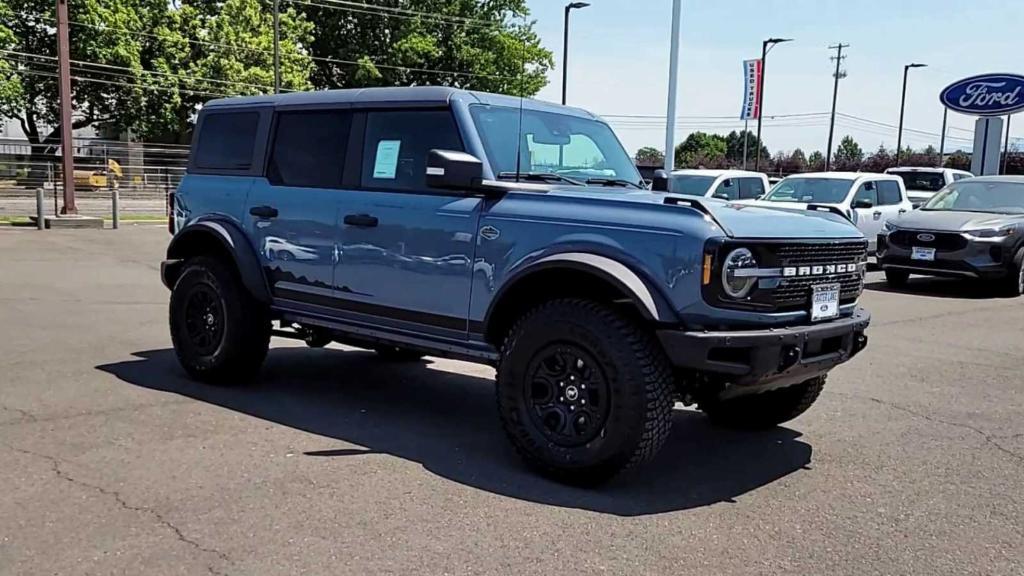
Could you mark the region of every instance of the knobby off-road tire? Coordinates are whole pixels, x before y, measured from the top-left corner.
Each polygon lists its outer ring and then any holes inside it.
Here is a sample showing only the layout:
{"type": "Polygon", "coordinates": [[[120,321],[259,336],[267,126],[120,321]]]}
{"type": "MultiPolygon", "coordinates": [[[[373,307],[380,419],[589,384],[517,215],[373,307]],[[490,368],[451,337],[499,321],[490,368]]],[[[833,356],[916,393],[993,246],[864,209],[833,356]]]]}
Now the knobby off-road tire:
{"type": "Polygon", "coordinates": [[[595,485],[606,480],[622,470],[653,458],[671,432],[672,376],[671,366],[654,337],[634,320],[600,303],[578,299],[559,299],[541,305],[521,317],[508,334],[502,347],[497,374],[497,403],[504,430],[517,451],[531,467],[558,481],[579,485],[595,485]]]}
{"type": "Polygon", "coordinates": [[[211,384],[224,385],[244,384],[251,381],[257,376],[268,351],[271,327],[267,308],[256,301],[244,290],[234,272],[219,260],[207,257],[199,257],[187,261],[171,293],[169,312],[171,337],[178,360],[192,378],[211,384]]]}
{"type": "Polygon", "coordinates": [[[885,275],[886,281],[889,286],[895,288],[903,288],[908,282],[910,273],[897,270],[886,270],[885,275]]]}
{"type": "Polygon", "coordinates": [[[798,417],[810,408],[818,397],[826,382],[826,376],[822,375],[788,387],[762,393],[723,401],[713,400],[699,405],[715,425],[740,429],[764,429],[773,427],[798,417]]]}
{"type": "Polygon", "coordinates": [[[1007,275],[1002,281],[1001,292],[1007,296],[1014,297],[1020,296],[1024,291],[1024,248],[1020,248],[1016,253],[1008,268],[1007,275]]]}
{"type": "Polygon", "coordinates": [[[418,361],[425,357],[424,353],[406,348],[394,346],[379,346],[373,349],[383,360],[394,362],[413,362],[418,361]]]}

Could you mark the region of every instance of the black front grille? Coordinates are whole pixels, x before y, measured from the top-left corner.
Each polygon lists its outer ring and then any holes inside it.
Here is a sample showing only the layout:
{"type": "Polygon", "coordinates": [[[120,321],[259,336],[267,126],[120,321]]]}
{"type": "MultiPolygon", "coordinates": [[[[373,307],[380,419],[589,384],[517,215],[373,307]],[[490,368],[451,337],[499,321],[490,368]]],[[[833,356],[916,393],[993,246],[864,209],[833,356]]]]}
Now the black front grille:
{"type": "Polygon", "coordinates": [[[934,248],[938,251],[947,252],[962,250],[968,245],[968,240],[960,234],[955,233],[908,230],[895,230],[888,235],[888,243],[906,249],[914,247],[921,247],[934,248]],[[921,235],[934,237],[930,240],[922,239],[921,235]]]}
{"type": "Polygon", "coordinates": [[[745,247],[751,250],[762,268],[783,270],[783,277],[763,278],[749,296],[743,300],[730,299],[718,288],[719,282],[712,282],[706,287],[705,297],[721,306],[769,311],[788,311],[809,310],[814,286],[840,284],[840,304],[849,304],[855,302],[862,292],[867,244],[865,240],[839,241],[809,241],[803,242],[728,242],[716,247],[717,255],[713,278],[721,278],[720,264],[728,253],[739,247],[745,247]],[[835,274],[825,274],[821,271],[834,266],[856,264],[854,271],[835,274]],[[795,275],[786,275],[785,270],[796,268],[795,275]],[[804,271],[809,268],[810,275],[804,271]]]}

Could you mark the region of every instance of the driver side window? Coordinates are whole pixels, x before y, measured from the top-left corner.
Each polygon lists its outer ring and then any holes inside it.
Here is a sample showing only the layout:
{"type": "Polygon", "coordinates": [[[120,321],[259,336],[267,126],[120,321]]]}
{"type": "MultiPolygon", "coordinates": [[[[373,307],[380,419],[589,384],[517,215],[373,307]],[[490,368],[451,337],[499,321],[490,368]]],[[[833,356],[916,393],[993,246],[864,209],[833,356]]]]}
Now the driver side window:
{"type": "Polygon", "coordinates": [[[864,182],[857,190],[852,200],[851,204],[855,204],[860,200],[866,200],[870,202],[873,207],[878,205],[877,187],[875,182],[864,182]]]}
{"type": "Polygon", "coordinates": [[[735,179],[727,178],[720,183],[716,188],[712,197],[730,201],[739,199],[739,188],[735,179]]]}

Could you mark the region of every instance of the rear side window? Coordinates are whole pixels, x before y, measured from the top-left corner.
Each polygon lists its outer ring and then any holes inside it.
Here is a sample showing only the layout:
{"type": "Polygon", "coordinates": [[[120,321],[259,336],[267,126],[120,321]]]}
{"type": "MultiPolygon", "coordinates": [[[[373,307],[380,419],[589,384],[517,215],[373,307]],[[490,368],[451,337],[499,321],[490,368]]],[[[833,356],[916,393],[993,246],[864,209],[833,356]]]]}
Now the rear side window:
{"type": "Polygon", "coordinates": [[[343,111],[329,111],[291,112],[279,112],[267,170],[267,178],[272,185],[297,187],[340,188],[351,122],[351,113],[343,111]]]}
{"type": "Polygon", "coordinates": [[[902,200],[899,186],[897,182],[893,181],[879,181],[877,184],[878,205],[893,205],[901,203],[902,200]]]}
{"type": "Polygon", "coordinates": [[[202,169],[229,170],[248,170],[252,165],[256,134],[259,121],[259,112],[225,112],[223,113],[209,113],[204,117],[195,152],[195,166],[202,169]]]}
{"type": "Polygon", "coordinates": [[[456,124],[449,110],[407,110],[372,112],[367,113],[361,181],[363,187],[390,190],[426,190],[425,175],[427,155],[431,149],[441,149],[463,151],[463,146],[456,124]]]}
{"type": "Polygon", "coordinates": [[[763,181],[759,178],[739,178],[740,185],[739,196],[740,199],[756,199],[762,196],[765,192],[763,181]]]}

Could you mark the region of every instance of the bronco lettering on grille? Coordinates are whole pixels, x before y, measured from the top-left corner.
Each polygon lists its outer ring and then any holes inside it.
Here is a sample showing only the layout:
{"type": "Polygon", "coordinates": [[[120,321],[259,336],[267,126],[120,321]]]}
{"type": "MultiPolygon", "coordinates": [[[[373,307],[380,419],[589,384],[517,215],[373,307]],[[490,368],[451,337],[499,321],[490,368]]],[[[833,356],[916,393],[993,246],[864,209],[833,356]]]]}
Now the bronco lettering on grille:
{"type": "Polygon", "coordinates": [[[796,277],[826,275],[830,275],[857,272],[859,264],[854,263],[849,264],[837,264],[809,266],[791,267],[783,267],[783,277],[796,277]]]}

